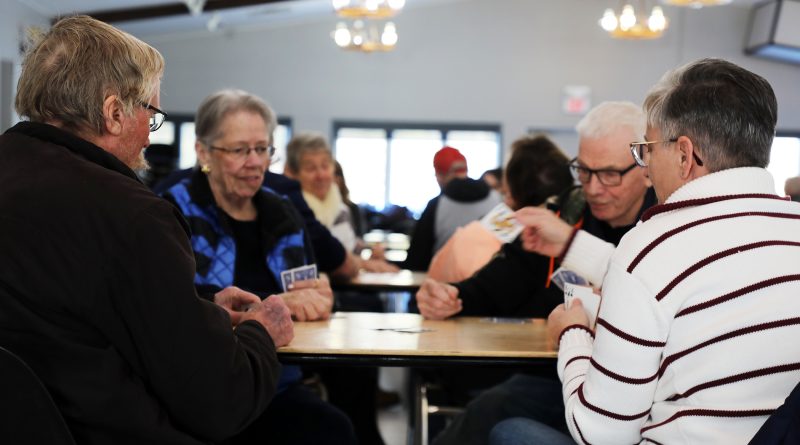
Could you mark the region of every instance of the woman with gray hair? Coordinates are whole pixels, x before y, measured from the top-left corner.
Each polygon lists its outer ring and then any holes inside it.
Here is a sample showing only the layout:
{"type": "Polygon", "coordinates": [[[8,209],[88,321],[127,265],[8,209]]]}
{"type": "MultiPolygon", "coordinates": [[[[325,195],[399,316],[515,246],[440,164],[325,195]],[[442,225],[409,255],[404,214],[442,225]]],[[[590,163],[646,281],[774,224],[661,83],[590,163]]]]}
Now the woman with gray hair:
{"type": "MultiPolygon", "coordinates": [[[[316,278],[316,272],[301,281],[286,280],[282,273],[304,267],[314,262],[302,220],[288,200],[261,185],[273,154],[272,133],[276,125],[275,115],[262,99],[241,90],[223,90],[209,96],[201,103],[196,116],[196,150],[200,166],[192,176],[169,188],[165,195],[184,215],[192,232],[191,242],[196,262],[195,284],[202,296],[227,286],[235,286],[258,295],[263,299],[280,298],[288,305],[294,319],[301,321],[327,319],[331,314],[333,295],[327,280],[316,278]]],[[[298,366],[284,366],[276,396],[259,419],[234,439],[234,443],[321,444],[346,444],[355,442],[352,426],[344,414],[300,385],[301,371],[298,366]]]]}
{"type": "MultiPolygon", "coordinates": [[[[287,147],[287,160],[285,168],[286,175],[299,181],[303,191],[303,196],[319,221],[328,228],[335,237],[351,252],[359,250],[361,243],[356,235],[350,211],[343,199],[334,177],[335,163],[329,146],[324,136],[316,133],[301,133],[292,138],[287,147]]],[[[360,267],[368,271],[381,272],[393,272],[400,269],[377,255],[373,255],[374,257],[361,262],[360,267]]]]}

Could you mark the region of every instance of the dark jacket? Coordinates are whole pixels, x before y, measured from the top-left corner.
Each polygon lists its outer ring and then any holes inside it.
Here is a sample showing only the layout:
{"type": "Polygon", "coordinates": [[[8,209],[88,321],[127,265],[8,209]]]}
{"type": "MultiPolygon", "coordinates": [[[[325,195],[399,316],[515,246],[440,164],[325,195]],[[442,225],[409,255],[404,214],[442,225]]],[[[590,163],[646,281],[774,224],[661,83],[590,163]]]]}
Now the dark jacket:
{"type": "MultiPolygon", "coordinates": [[[[462,301],[463,308],[459,315],[477,315],[507,317],[531,317],[546,318],[557,305],[564,302],[563,292],[555,285],[546,286],[549,273],[550,258],[523,250],[519,238],[513,242],[504,245],[495,257],[471,277],[454,285],[459,289],[459,297],[462,301]]],[[[592,216],[588,206],[583,206],[582,195],[577,188],[571,195],[571,201],[566,201],[562,207],[574,207],[574,200],[579,200],[582,207],[581,229],[616,246],[625,234],[636,224],[614,228],[592,216]]],[[[657,202],[653,189],[649,189],[638,216],[657,202]]]]}
{"type": "Polygon", "coordinates": [[[193,282],[195,267],[185,221],[172,205],[151,193],[128,167],[99,147],[49,125],[22,122],[0,136],[0,253],[0,344],[22,357],[45,383],[79,444],[197,444],[223,440],[239,431],[264,410],[273,396],[280,368],[272,340],[261,325],[251,320],[233,329],[226,311],[197,297],[193,282]]]}
{"type": "Polygon", "coordinates": [[[456,178],[448,182],[441,194],[428,202],[415,227],[410,240],[410,246],[403,266],[408,269],[418,271],[427,271],[431,261],[437,250],[442,247],[456,229],[472,221],[479,219],[501,201],[500,196],[491,189],[484,181],[467,178],[456,178]]]}

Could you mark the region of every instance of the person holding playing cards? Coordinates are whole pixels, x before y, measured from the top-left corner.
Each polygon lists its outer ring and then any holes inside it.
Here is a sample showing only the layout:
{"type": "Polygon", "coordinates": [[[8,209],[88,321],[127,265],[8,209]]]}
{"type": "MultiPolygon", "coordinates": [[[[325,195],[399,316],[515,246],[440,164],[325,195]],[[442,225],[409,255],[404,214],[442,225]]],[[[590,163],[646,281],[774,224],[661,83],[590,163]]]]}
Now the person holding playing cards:
{"type": "Polygon", "coordinates": [[[559,344],[558,371],[562,381],[569,437],[531,419],[512,419],[497,425],[490,438],[493,444],[653,443],[747,444],[774,410],[781,405],[800,379],[800,343],[789,340],[800,335],[800,205],[776,194],[773,177],[767,170],[777,119],[777,101],[771,86],[763,77],[722,59],[701,59],[667,73],[644,100],[648,128],[642,141],[630,141],[631,158],[652,182],[660,204],[648,210],[616,248],[605,242],[587,243],[580,231],[562,231],[563,227],[534,209],[519,210],[519,220],[528,226],[524,235],[526,248],[544,252],[560,249],[566,253],[565,261],[603,290],[596,331],[589,330],[582,304],[556,307],[548,319],[549,336],[559,344]]]}
{"type": "MultiPolygon", "coordinates": [[[[200,294],[207,294],[224,287],[235,286],[258,295],[263,299],[282,299],[289,308],[294,319],[304,321],[327,319],[331,312],[334,297],[327,280],[318,278],[302,220],[287,199],[262,186],[264,175],[274,151],[272,136],[276,123],[275,114],[261,98],[240,90],[223,90],[204,98],[196,114],[196,151],[201,167],[189,177],[170,187],[164,195],[184,216],[192,232],[191,243],[196,263],[195,284],[200,294]]],[[[276,397],[248,431],[249,436],[241,439],[243,443],[316,444],[346,444],[357,442],[350,421],[339,409],[321,399],[299,383],[302,375],[299,366],[284,366],[276,397]],[[300,421],[303,428],[287,427],[300,421]]]]}
{"type": "MultiPolygon", "coordinates": [[[[632,228],[643,212],[655,203],[655,195],[645,174],[630,158],[629,142],[642,139],[645,129],[645,117],[640,107],[631,102],[602,102],[594,108],[575,126],[579,137],[578,156],[569,163],[581,185],[561,195],[557,204],[557,213],[543,207],[527,207],[551,218],[558,227],[566,228],[567,236],[579,225],[582,239],[595,239],[615,245],[632,228]]],[[[458,315],[477,315],[499,317],[546,317],[564,298],[564,294],[556,285],[558,276],[551,276],[560,260],[558,252],[549,252],[543,255],[525,251],[519,236],[513,243],[506,244],[498,255],[472,277],[459,283],[448,284],[427,279],[416,296],[420,311],[427,319],[441,319],[458,315]]],[[[516,374],[507,380],[484,391],[468,404],[464,413],[456,417],[436,439],[434,445],[477,445],[487,443],[489,433],[496,424],[508,418],[522,416],[539,420],[564,432],[568,431],[565,421],[560,382],[553,368],[516,374]]],[[[509,162],[507,175],[510,194],[517,202],[515,208],[539,204],[515,197],[537,188],[519,183],[509,162]]]]}

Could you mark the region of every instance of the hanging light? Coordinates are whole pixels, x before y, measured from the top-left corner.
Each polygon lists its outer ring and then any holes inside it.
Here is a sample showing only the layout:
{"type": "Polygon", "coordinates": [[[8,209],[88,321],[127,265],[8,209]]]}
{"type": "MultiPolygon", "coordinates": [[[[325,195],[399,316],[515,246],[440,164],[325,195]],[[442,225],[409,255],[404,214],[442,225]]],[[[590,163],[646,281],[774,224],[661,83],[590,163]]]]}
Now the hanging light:
{"type": "Polygon", "coordinates": [[[601,28],[608,32],[613,38],[628,39],[652,39],[660,37],[668,26],[668,20],[664,14],[663,10],[659,5],[652,8],[649,16],[645,16],[646,4],[645,0],[639,0],[637,10],[632,3],[624,3],[618,16],[612,8],[607,8],[599,21],[601,28]]]}
{"type": "Polygon", "coordinates": [[[355,50],[368,53],[375,52],[385,52],[393,50],[398,40],[398,36],[395,24],[391,22],[385,23],[381,29],[379,24],[374,22],[367,22],[364,20],[356,20],[349,26],[344,22],[338,23],[336,29],[333,34],[334,41],[341,49],[355,50]]]}
{"type": "Polygon", "coordinates": [[[733,0],[662,0],[662,2],[666,4],[675,6],[688,7],[692,8],[697,9],[708,6],[715,6],[729,4],[733,0]]]}
{"type": "Polygon", "coordinates": [[[405,0],[332,0],[333,7],[337,15],[352,22],[338,22],[332,36],[335,42],[340,48],[365,52],[384,52],[394,50],[399,38],[396,26],[393,22],[387,22],[382,25],[380,21],[397,14],[405,6],[405,0]]]}
{"type": "Polygon", "coordinates": [[[359,18],[382,19],[392,17],[402,10],[405,4],[405,0],[332,0],[332,4],[335,11],[340,17],[354,19],[359,18]]]}

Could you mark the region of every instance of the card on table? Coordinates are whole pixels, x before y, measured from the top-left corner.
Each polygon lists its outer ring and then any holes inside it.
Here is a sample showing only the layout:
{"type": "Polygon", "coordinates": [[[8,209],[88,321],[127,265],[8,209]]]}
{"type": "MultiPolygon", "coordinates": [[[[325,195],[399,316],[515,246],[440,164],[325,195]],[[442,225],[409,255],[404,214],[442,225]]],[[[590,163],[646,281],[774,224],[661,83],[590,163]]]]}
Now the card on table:
{"type": "Polygon", "coordinates": [[[576,273],[570,270],[559,267],[551,276],[551,280],[558,288],[562,290],[566,290],[564,284],[564,283],[568,283],[578,285],[585,286],[589,285],[588,281],[584,278],[576,273]]]}
{"type": "Polygon", "coordinates": [[[524,228],[514,217],[514,211],[502,202],[487,213],[479,222],[503,243],[508,243],[517,238],[524,228]]]}
{"type": "Polygon", "coordinates": [[[564,285],[565,307],[569,309],[574,299],[580,299],[586,314],[589,319],[589,327],[593,330],[599,310],[601,300],[601,296],[595,293],[593,288],[589,286],[578,285],[570,283],[565,283],[564,285]]]}
{"type": "Polygon", "coordinates": [[[281,273],[281,279],[284,293],[290,290],[290,285],[297,281],[309,280],[318,278],[317,268],[316,263],[286,270],[281,273]]]}

